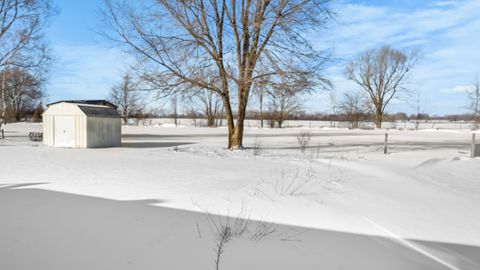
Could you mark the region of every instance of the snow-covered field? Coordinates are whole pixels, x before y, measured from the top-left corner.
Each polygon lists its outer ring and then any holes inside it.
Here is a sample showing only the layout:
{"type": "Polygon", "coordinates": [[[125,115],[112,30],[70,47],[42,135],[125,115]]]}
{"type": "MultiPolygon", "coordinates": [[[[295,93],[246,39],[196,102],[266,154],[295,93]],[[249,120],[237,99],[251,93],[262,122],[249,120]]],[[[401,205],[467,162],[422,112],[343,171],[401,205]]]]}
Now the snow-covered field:
{"type": "Polygon", "coordinates": [[[40,125],[20,123],[5,126],[6,139],[0,142],[0,269],[214,269],[218,249],[217,228],[228,227],[234,232],[230,241],[226,241],[219,266],[223,269],[480,269],[480,158],[469,159],[470,130],[451,130],[389,131],[390,148],[388,156],[383,154],[384,130],[355,130],[326,128],[246,129],[245,151],[226,151],[226,128],[123,127],[123,147],[102,149],[71,149],[49,148],[28,140],[28,131],[42,130],[40,125]],[[300,151],[297,138],[304,131],[312,136],[304,153],[300,151]],[[239,231],[246,219],[250,221],[245,231],[239,231]]]}

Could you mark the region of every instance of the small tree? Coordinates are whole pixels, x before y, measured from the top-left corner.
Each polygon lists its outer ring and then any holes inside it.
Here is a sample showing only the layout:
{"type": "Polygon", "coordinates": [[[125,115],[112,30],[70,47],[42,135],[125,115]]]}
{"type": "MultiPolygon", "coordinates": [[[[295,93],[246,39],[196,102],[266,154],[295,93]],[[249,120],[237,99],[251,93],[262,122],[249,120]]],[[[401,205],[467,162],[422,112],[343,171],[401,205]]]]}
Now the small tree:
{"type": "Polygon", "coordinates": [[[187,112],[187,116],[191,119],[194,125],[194,127],[197,127],[198,124],[197,121],[199,117],[199,114],[197,110],[195,109],[197,108],[190,107],[192,108],[188,108],[187,112]]]}
{"type": "Polygon", "coordinates": [[[267,92],[265,88],[265,83],[261,81],[260,81],[254,85],[253,88],[253,93],[256,97],[258,102],[259,108],[259,114],[260,128],[263,128],[264,126],[264,122],[265,118],[263,104],[264,106],[265,95],[266,97],[267,92]]]}
{"type": "Polygon", "coordinates": [[[217,125],[216,120],[219,115],[222,104],[221,98],[215,93],[210,91],[203,90],[197,94],[197,97],[201,107],[202,107],[202,111],[205,116],[207,120],[207,126],[210,127],[216,127],[217,125]]]}
{"type": "Polygon", "coordinates": [[[140,100],[141,98],[139,92],[137,91],[138,83],[134,82],[131,75],[127,73],[123,77],[121,82],[113,87],[112,88],[108,99],[113,103],[118,106],[118,110],[120,113],[125,124],[127,124],[129,119],[133,113],[137,112],[140,108],[140,100]]]}
{"type": "MultiPolygon", "coordinates": [[[[282,128],[283,123],[288,117],[297,112],[301,109],[302,101],[299,96],[295,93],[290,92],[282,89],[275,89],[269,96],[270,100],[269,101],[269,106],[271,121],[276,122],[278,127],[278,128],[282,128]]],[[[271,123],[271,127],[273,127],[271,123]]]]}
{"type": "Polygon", "coordinates": [[[362,92],[356,91],[351,91],[343,94],[343,97],[339,105],[340,108],[343,112],[346,118],[346,120],[350,122],[352,128],[359,128],[359,122],[367,115],[369,111],[368,100],[362,92]]]}
{"type": "Polygon", "coordinates": [[[379,48],[370,50],[364,52],[354,61],[347,65],[346,70],[346,77],[356,83],[368,94],[375,109],[375,117],[374,121],[377,128],[381,128],[384,112],[390,101],[395,97],[407,90],[405,85],[407,77],[414,67],[417,62],[417,52],[413,51],[408,53],[403,51],[394,49],[389,46],[384,46],[379,48]]]}
{"type": "Polygon", "coordinates": [[[477,79],[473,85],[473,87],[467,92],[469,103],[469,108],[473,116],[474,124],[474,129],[478,129],[480,124],[480,83],[478,77],[477,78],[477,79]]]}
{"type": "Polygon", "coordinates": [[[303,100],[302,95],[305,95],[307,90],[313,87],[310,76],[307,74],[298,74],[295,79],[289,78],[282,78],[278,79],[267,77],[264,78],[264,88],[269,98],[270,126],[273,128],[272,121],[276,122],[279,128],[282,128],[283,122],[291,115],[299,112],[302,106],[303,100]]]}
{"type": "Polygon", "coordinates": [[[175,95],[171,97],[170,102],[171,109],[172,113],[172,118],[173,116],[175,126],[179,125],[178,124],[178,100],[176,95],[175,95]]]}
{"type": "Polygon", "coordinates": [[[423,112],[423,106],[424,101],[419,91],[415,91],[414,95],[415,94],[412,106],[413,107],[415,111],[415,116],[414,114],[412,118],[415,120],[415,130],[417,130],[420,128],[420,124],[421,120],[426,119],[428,119],[428,115],[423,112]]]}
{"type": "Polygon", "coordinates": [[[338,106],[338,102],[335,93],[331,92],[330,91],[329,96],[332,115],[330,117],[330,126],[332,127],[336,127],[336,122],[338,106]]]}

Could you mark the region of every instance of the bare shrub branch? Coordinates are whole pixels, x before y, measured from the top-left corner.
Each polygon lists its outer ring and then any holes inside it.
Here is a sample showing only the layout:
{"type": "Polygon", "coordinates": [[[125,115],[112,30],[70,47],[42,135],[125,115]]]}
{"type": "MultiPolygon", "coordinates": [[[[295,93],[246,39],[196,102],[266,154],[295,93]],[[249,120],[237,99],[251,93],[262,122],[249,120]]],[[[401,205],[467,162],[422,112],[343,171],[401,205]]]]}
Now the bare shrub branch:
{"type": "Polygon", "coordinates": [[[297,196],[303,194],[302,189],[313,180],[315,174],[312,168],[310,168],[303,174],[300,173],[300,169],[296,168],[298,169],[292,170],[286,170],[282,169],[279,174],[272,174],[272,183],[274,187],[276,194],[282,196],[297,196]]]}
{"type": "Polygon", "coordinates": [[[311,133],[309,132],[302,132],[296,136],[299,146],[302,153],[305,153],[305,151],[310,142],[311,137],[311,133]]]}
{"type": "Polygon", "coordinates": [[[215,237],[215,244],[214,251],[215,255],[214,264],[216,270],[220,269],[220,264],[222,255],[225,251],[227,244],[234,239],[244,238],[257,243],[266,237],[276,232],[278,226],[273,223],[269,223],[261,221],[252,221],[250,217],[250,211],[246,211],[242,204],[241,212],[234,218],[228,216],[214,216],[207,212],[207,219],[209,226],[215,237]]]}

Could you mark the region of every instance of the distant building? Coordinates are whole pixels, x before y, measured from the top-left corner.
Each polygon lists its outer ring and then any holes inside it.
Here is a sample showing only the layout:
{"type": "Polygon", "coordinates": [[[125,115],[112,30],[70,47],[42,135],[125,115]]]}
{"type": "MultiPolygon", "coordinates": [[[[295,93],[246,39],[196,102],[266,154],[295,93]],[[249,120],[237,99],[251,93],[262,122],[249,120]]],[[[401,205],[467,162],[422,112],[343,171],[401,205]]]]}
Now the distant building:
{"type": "Polygon", "coordinates": [[[43,141],[45,145],[55,147],[86,148],[114,147],[121,145],[121,117],[117,111],[115,105],[105,100],[61,100],[47,105],[46,111],[42,114],[43,124],[43,141]]]}

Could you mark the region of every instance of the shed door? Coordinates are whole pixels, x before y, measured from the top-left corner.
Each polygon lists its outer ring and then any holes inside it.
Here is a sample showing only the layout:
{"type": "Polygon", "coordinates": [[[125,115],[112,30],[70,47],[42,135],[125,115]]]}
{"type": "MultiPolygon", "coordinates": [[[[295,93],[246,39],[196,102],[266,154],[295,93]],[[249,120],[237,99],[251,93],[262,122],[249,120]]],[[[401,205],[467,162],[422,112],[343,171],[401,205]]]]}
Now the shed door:
{"type": "Polygon", "coordinates": [[[54,128],[55,130],[55,146],[60,147],[75,147],[75,118],[72,116],[55,116],[54,128]]]}

